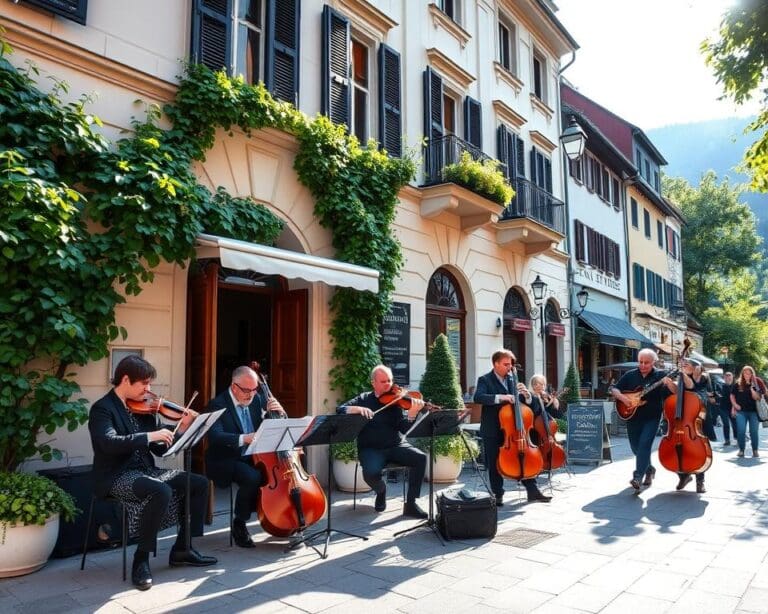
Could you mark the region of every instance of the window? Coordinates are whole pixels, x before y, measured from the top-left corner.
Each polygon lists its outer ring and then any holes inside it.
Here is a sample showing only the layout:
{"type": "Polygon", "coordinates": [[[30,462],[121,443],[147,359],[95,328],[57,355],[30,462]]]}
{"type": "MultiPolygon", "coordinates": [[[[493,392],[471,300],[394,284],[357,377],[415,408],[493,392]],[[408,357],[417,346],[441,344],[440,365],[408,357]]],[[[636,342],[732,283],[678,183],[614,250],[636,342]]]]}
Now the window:
{"type": "Polygon", "coordinates": [[[611,201],[614,207],[617,211],[621,209],[621,200],[620,183],[617,177],[612,176],[612,195],[611,201]]]}
{"type": "MultiPolygon", "coordinates": [[[[521,293],[516,288],[510,288],[506,294],[503,306],[503,347],[512,351],[516,358],[516,364],[524,368],[529,364],[526,358],[526,332],[532,329],[532,326],[525,301],[521,293]]],[[[527,381],[529,377],[533,375],[533,370],[529,372],[520,372],[520,381],[527,381]]]]}
{"type": "Polygon", "coordinates": [[[499,62],[505,69],[514,74],[517,74],[517,54],[516,50],[517,40],[516,27],[512,21],[504,14],[500,12],[499,17],[498,28],[499,62]]]}
{"type": "Polygon", "coordinates": [[[498,150],[497,154],[499,161],[506,165],[504,171],[508,180],[513,183],[519,177],[525,178],[524,142],[521,138],[505,125],[501,124],[497,129],[498,150]]]}
{"type": "Polygon", "coordinates": [[[532,78],[533,84],[533,93],[538,99],[545,103],[547,102],[547,65],[546,58],[536,49],[534,49],[533,56],[532,78]]]}
{"type": "Polygon", "coordinates": [[[461,0],[438,0],[437,5],[443,12],[455,22],[461,24],[460,14],[461,8],[461,0]]]}
{"type": "Polygon", "coordinates": [[[650,214],[648,210],[644,208],[644,233],[646,238],[651,239],[651,225],[650,214]]]}
{"type": "Polygon", "coordinates": [[[445,334],[448,339],[449,348],[459,370],[462,389],[466,389],[465,356],[465,335],[464,326],[466,313],[462,293],[454,276],[445,269],[440,268],[431,277],[428,286],[426,296],[426,344],[429,349],[439,334],[445,334]]]}
{"type": "Polygon", "coordinates": [[[329,117],[334,123],[347,125],[351,133],[364,142],[374,134],[373,125],[378,125],[378,140],[391,156],[400,156],[402,152],[402,140],[400,54],[385,44],[378,45],[378,62],[374,62],[375,44],[353,34],[351,23],[344,15],[325,5],[323,9],[323,21],[321,112],[329,117]],[[374,70],[378,70],[378,81],[374,76],[374,70]],[[374,119],[378,114],[378,124],[374,119]]]}
{"type": "Polygon", "coordinates": [[[584,156],[583,156],[576,160],[568,160],[570,174],[574,179],[578,183],[583,183],[583,164],[584,156]]]}
{"type": "Polygon", "coordinates": [[[639,229],[638,208],[638,203],[634,198],[630,198],[631,223],[634,228],[639,229]]]}
{"type": "Polygon", "coordinates": [[[661,221],[657,220],[657,238],[658,246],[662,249],[664,249],[664,226],[661,221]]]}
{"type": "Polygon", "coordinates": [[[456,117],[456,102],[453,97],[444,91],[443,96],[443,134],[456,134],[456,126],[457,122],[456,117]]]}
{"type": "Polygon", "coordinates": [[[588,264],[598,270],[617,279],[621,279],[621,270],[620,247],[617,243],[579,221],[575,219],[574,228],[574,235],[575,256],[577,261],[588,264]]]}
{"type": "Polygon", "coordinates": [[[537,148],[533,147],[530,152],[531,179],[534,184],[550,194],[552,193],[552,168],[551,161],[542,153],[537,148]]]}
{"type": "Polygon", "coordinates": [[[246,82],[253,84],[262,81],[270,92],[278,99],[289,102],[298,107],[299,95],[299,0],[193,0],[192,43],[191,57],[193,62],[204,64],[213,70],[225,69],[228,75],[242,75],[246,82]]]}

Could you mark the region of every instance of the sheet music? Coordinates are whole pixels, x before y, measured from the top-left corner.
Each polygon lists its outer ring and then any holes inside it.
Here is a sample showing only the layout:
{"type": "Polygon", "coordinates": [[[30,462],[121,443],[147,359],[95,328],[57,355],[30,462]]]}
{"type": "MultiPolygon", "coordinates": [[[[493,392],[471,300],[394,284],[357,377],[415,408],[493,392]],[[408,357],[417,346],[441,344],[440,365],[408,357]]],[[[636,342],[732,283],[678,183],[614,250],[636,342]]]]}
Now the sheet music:
{"type": "Polygon", "coordinates": [[[192,447],[198,443],[209,429],[212,424],[221,416],[225,409],[221,409],[210,413],[203,413],[198,415],[187,429],[162,456],[164,458],[174,455],[186,448],[189,441],[189,447],[192,447]]]}
{"type": "Polygon", "coordinates": [[[301,418],[273,419],[263,420],[252,441],[245,451],[243,455],[250,455],[258,453],[267,453],[293,449],[295,444],[307,429],[312,420],[311,415],[301,418]]]}

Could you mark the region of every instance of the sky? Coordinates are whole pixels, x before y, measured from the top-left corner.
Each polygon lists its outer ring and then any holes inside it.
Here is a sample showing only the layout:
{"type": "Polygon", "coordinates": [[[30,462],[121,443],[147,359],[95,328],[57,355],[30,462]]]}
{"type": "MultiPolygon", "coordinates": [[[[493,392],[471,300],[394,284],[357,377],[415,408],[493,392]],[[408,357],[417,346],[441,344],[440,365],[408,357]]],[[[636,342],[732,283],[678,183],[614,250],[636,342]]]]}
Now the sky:
{"type": "MultiPolygon", "coordinates": [[[[757,113],[758,105],[756,101],[747,106],[738,107],[730,101],[717,101],[723,92],[699,50],[700,43],[709,36],[717,33],[722,15],[735,0],[554,0],[558,8],[557,17],[579,45],[575,61],[563,74],[580,92],[614,113],[645,131],[667,125],[753,115],[757,113]]],[[[561,60],[564,66],[570,59],[565,55],[561,60]]]]}

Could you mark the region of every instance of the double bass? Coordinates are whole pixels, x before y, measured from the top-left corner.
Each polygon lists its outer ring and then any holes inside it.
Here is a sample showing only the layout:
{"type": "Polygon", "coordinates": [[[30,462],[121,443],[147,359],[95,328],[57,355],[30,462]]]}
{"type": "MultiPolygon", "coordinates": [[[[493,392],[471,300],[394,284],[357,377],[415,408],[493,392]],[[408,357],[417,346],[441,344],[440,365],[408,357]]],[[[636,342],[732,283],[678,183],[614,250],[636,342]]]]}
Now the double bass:
{"type": "MultiPolygon", "coordinates": [[[[542,410],[540,415],[535,416],[533,425],[537,438],[537,443],[542,455],[543,461],[543,470],[550,471],[562,467],[566,461],[566,453],[563,447],[556,441],[555,436],[558,430],[557,422],[549,415],[546,409],[545,403],[544,392],[540,399],[542,410]]],[[[553,396],[558,396],[556,392],[553,396]]]]}
{"type": "MultiPolygon", "coordinates": [[[[301,463],[298,449],[253,454],[254,465],[260,469],[265,478],[256,502],[256,510],[261,526],[270,534],[277,537],[287,537],[303,531],[320,520],[326,514],[327,502],[325,494],[315,475],[307,473],[301,463]]],[[[273,398],[265,379],[259,372],[257,363],[252,363],[252,367],[259,377],[260,385],[264,387],[268,399],[273,398]]],[[[269,418],[280,418],[279,411],[268,411],[269,418]]]]}
{"type": "MultiPolygon", "coordinates": [[[[706,413],[706,408],[699,395],[694,392],[685,390],[684,383],[684,376],[681,366],[677,384],[677,393],[667,398],[664,405],[664,415],[668,424],[667,432],[660,442],[658,452],[660,464],[671,472],[694,474],[702,473],[708,469],[712,462],[712,449],[709,441],[702,431],[702,423],[706,413]]],[[[684,348],[680,355],[681,363],[689,351],[691,340],[685,339],[684,348]]]]}
{"type": "Polygon", "coordinates": [[[499,419],[504,438],[498,454],[497,467],[500,474],[507,478],[520,480],[536,477],[542,470],[544,462],[540,449],[532,443],[529,433],[533,427],[534,417],[531,408],[520,402],[517,390],[518,381],[514,368],[511,374],[513,394],[516,398],[516,402],[502,405],[499,411],[499,419]]]}

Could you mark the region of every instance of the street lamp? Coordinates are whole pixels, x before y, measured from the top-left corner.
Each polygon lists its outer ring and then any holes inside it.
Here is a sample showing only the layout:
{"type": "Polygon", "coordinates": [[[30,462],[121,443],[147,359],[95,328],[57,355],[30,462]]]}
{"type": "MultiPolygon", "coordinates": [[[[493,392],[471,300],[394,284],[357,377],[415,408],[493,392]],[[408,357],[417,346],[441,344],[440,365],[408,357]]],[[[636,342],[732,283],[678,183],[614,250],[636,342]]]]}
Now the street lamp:
{"type": "Polygon", "coordinates": [[[560,136],[560,140],[566,155],[572,161],[578,160],[584,152],[587,136],[585,132],[577,122],[575,116],[571,115],[569,125],[560,136]]]}

